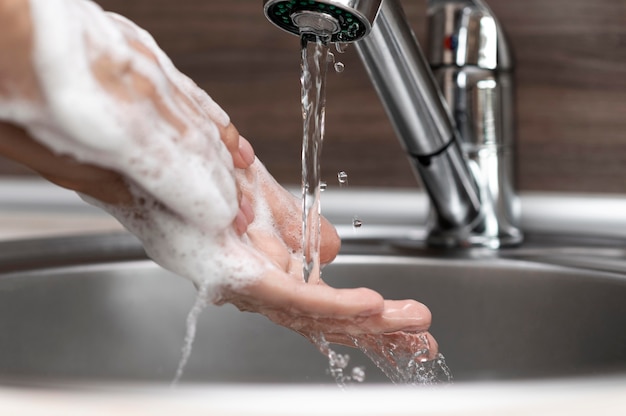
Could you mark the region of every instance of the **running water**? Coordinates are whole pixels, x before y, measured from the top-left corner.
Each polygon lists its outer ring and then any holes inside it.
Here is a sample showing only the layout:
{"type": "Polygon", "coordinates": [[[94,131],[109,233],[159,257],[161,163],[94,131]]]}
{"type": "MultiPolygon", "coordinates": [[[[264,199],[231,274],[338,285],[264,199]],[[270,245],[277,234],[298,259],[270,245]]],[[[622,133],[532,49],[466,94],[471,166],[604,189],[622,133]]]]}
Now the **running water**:
{"type": "MultiPolygon", "coordinates": [[[[335,63],[335,69],[340,72],[329,49],[330,36],[308,33],[301,33],[301,70],[303,133],[302,160],[302,195],[303,219],[302,223],[303,275],[305,282],[315,285],[321,281],[321,271],[319,259],[320,243],[320,193],[322,189],[320,178],[320,162],[325,126],[325,90],[327,67],[329,63],[335,63]]],[[[391,342],[383,336],[370,335],[352,338],[354,345],[363,351],[383,372],[393,383],[418,385],[433,384],[451,381],[452,377],[443,357],[440,353],[434,360],[427,360],[430,355],[430,348],[426,334],[412,338],[412,342],[391,342]]],[[[346,354],[339,354],[332,350],[324,335],[320,333],[310,339],[329,360],[329,373],[340,388],[350,383],[364,382],[365,374],[363,367],[356,367],[348,371],[350,357],[346,354]]],[[[343,170],[336,175],[341,186],[347,185],[348,175],[343,170]]],[[[362,221],[354,216],[352,224],[355,229],[361,227],[362,221]]]]}
{"type": "Polygon", "coordinates": [[[208,298],[209,286],[206,281],[198,288],[196,299],[186,319],[186,331],[181,352],[181,357],[173,380],[171,384],[172,387],[176,387],[183,375],[186,366],[191,354],[196,334],[197,324],[199,316],[206,307],[208,303],[208,298]]]}
{"type": "MultiPolygon", "coordinates": [[[[309,33],[301,33],[302,56],[301,71],[303,130],[302,161],[302,196],[303,218],[302,222],[303,276],[306,283],[315,284],[321,282],[321,272],[319,256],[321,227],[320,218],[321,214],[320,193],[325,188],[320,179],[320,162],[325,126],[325,84],[328,63],[332,62],[328,45],[330,38],[309,33]]],[[[320,352],[328,358],[330,374],[340,388],[351,382],[362,382],[365,377],[363,368],[356,366],[348,376],[347,369],[350,358],[348,354],[342,355],[333,351],[322,333],[318,333],[310,339],[318,348],[320,352]]]]}
{"type": "Polygon", "coordinates": [[[303,275],[306,282],[317,283],[320,278],[319,252],[320,248],[320,161],[325,125],[325,90],[328,58],[329,54],[328,42],[330,38],[302,32],[301,39],[302,54],[301,73],[303,126],[302,169],[303,235],[302,239],[303,257],[303,275]]]}

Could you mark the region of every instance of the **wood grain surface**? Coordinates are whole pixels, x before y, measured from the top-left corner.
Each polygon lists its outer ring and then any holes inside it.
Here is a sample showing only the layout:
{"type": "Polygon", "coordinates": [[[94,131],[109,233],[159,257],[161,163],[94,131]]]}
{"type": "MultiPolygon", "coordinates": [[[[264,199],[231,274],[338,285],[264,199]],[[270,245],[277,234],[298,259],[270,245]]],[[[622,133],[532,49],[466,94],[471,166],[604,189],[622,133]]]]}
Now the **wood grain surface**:
{"type": "MultiPolygon", "coordinates": [[[[523,190],[626,193],[626,0],[487,0],[508,33],[516,58],[517,104],[517,157],[518,187],[523,190]]],[[[258,154],[278,180],[286,184],[298,184],[300,175],[301,119],[299,105],[299,47],[297,38],[275,28],[263,17],[261,0],[98,0],[103,8],[123,14],[151,32],[179,69],[190,76],[228,112],[242,134],[252,142],[258,154]]],[[[350,186],[378,186],[409,187],[417,184],[380,103],[354,50],[350,49],[339,58],[347,68],[342,74],[329,73],[327,107],[327,126],[322,169],[329,186],[336,186],[336,171],[348,171],[350,186]]],[[[418,37],[423,40],[426,0],[402,1],[418,37]]],[[[7,161],[0,161],[0,173],[23,173],[27,171],[7,161]]]]}

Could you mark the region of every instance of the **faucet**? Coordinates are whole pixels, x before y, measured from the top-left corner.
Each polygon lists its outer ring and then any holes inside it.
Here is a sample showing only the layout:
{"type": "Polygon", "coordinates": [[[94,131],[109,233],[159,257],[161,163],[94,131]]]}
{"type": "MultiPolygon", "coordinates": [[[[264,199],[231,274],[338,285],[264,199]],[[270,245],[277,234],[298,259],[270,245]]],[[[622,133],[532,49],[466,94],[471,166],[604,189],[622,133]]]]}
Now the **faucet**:
{"type": "Polygon", "coordinates": [[[301,28],[331,35],[331,42],[355,43],[358,53],[383,104],[399,139],[430,200],[427,243],[434,246],[457,247],[479,246],[493,248],[519,244],[522,240],[522,233],[518,227],[519,207],[513,185],[513,108],[512,57],[501,28],[488,6],[481,0],[429,0],[429,63],[425,57],[404,13],[399,0],[264,0],[264,13],[270,21],[280,28],[299,35],[301,28]]]}

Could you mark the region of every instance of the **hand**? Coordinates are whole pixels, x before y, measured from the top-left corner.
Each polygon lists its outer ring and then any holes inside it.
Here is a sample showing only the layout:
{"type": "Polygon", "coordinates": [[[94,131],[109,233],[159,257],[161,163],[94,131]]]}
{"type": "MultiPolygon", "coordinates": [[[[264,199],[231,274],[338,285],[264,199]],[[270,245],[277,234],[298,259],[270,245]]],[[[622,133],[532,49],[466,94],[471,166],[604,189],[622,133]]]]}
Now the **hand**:
{"type": "MultiPolygon", "coordinates": [[[[383,342],[404,339],[408,344],[423,343],[424,336],[419,334],[430,326],[430,313],[423,305],[411,300],[397,301],[385,300],[377,293],[368,289],[335,289],[323,284],[307,284],[303,281],[301,260],[296,253],[300,250],[300,204],[272,179],[259,162],[253,163],[254,153],[248,142],[241,138],[235,128],[209,108],[208,97],[194,84],[176,72],[174,84],[165,74],[153,45],[147,45],[136,27],[122,19],[111,17],[125,35],[131,50],[152,62],[169,88],[170,99],[190,117],[188,126],[199,131],[207,124],[217,124],[221,139],[230,153],[234,166],[238,168],[239,212],[234,219],[233,227],[242,238],[236,245],[252,260],[268,265],[259,278],[244,286],[222,285],[218,302],[231,302],[241,309],[262,313],[275,322],[288,327],[313,340],[323,333],[328,341],[354,345],[354,339],[366,342],[371,334],[389,334],[382,337],[383,342]],[[269,223],[261,220],[269,215],[276,227],[263,227],[269,223]]],[[[129,177],[120,169],[81,162],[72,157],[59,155],[31,138],[26,130],[29,125],[0,124],[0,153],[29,166],[53,182],[88,195],[113,207],[129,207],[149,216],[129,190],[129,177]]],[[[18,98],[45,109],[46,104],[31,61],[33,39],[28,1],[0,0],[0,26],[5,36],[0,36],[0,51],[8,58],[0,61],[0,98],[18,98]]],[[[124,102],[152,103],[160,118],[182,133],[187,131],[169,109],[162,106],[162,97],[151,82],[132,68],[102,52],[90,68],[100,85],[113,97],[124,102]]],[[[324,220],[322,228],[322,262],[330,262],[338,252],[339,240],[332,227],[324,220]]],[[[157,211],[171,218],[183,218],[184,203],[174,209],[164,200],[157,211]]],[[[429,354],[436,352],[436,343],[428,337],[431,348],[429,354]]],[[[170,249],[176,249],[176,239],[172,238],[170,249]]],[[[145,140],[130,134],[131,140],[145,140]]],[[[177,146],[186,146],[182,138],[177,146]]],[[[164,240],[171,237],[163,233],[164,240]]],[[[166,169],[166,175],[174,175],[166,169]]]]}
{"type": "MultiPolygon", "coordinates": [[[[426,332],[431,322],[430,312],[424,305],[413,300],[385,300],[376,292],[366,288],[348,289],[335,289],[322,282],[316,283],[305,283],[302,276],[301,233],[301,203],[274,180],[258,161],[246,170],[239,172],[239,183],[243,193],[256,209],[258,218],[265,216],[264,223],[257,221],[251,223],[246,234],[249,238],[249,244],[263,257],[273,262],[260,279],[250,285],[237,289],[226,287],[222,288],[218,302],[235,304],[240,310],[261,313],[277,324],[290,328],[315,342],[322,333],[327,341],[355,347],[355,341],[372,350],[378,346],[403,345],[414,350],[427,350],[423,358],[432,359],[437,355],[437,342],[426,332]]],[[[322,264],[331,262],[339,252],[340,240],[332,225],[322,217],[320,260],[322,264]]]]}
{"type": "MultiPolygon", "coordinates": [[[[57,153],[33,139],[25,129],[29,126],[18,123],[0,121],[0,154],[29,167],[51,182],[94,198],[107,204],[122,205],[133,205],[133,199],[128,186],[128,178],[114,169],[78,161],[73,157],[57,153]]],[[[33,31],[28,0],[0,0],[0,52],[4,58],[0,62],[0,100],[27,102],[35,106],[45,105],[34,65],[31,58],[33,53],[33,31]]],[[[124,74],[120,67],[122,63],[107,59],[98,59],[92,66],[93,73],[98,75],[103,87],[114,94],[147,98],[157,103],[160,97],[155,95],[155,90],[142,79],[141,75],[131,70],[129,74],[124,74]],[[134,81],[126,91],[120,87],[125,84],[122,75],[126,75],[134,81]]],[[[211,117],[211,111],[203,113],[206,123],[215,123],[219,129],[220,137],[230,152],[235,168],[246,168],[255,160],[254,151],[248,142],[241,137],[232,123],[211,117]]],[[[137,41],[132,35],[135,27],[121,19],[115,23],[129,32],[129,42],[138,53],[148,55],[153,61],[157,59],[147,46],[137,41]]],[[[240,210],[234,221],[240,235],[252,218],[248,201],[240,199],[240,210]]],[[[195,95],[189,96],[176,85],[173,89],[182,100],[203,100],[205,94],[193,85],[188,86],[196,88],[195,95]]]]}

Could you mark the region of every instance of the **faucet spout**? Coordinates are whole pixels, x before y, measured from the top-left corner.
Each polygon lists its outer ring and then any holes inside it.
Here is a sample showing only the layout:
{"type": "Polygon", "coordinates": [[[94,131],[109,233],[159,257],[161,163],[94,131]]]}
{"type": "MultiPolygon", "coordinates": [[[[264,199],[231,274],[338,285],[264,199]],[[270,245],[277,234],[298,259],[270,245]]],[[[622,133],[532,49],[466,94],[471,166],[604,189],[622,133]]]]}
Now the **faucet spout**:
{"type": "Polygon", "coordinates": [[[264,14],[275,26],[294,34],[299,34],[302,29],[313,29],[314,34],[318,28],[322,28],[321,34],[332,36],[330,42],[340,42],[344,43],[353,42],[367,35],[371,29],[382,0],[264,0],[264,14]],[[312,28],[310,22],[314,22],[312,28]]]}
{"type": "MultiPolygon", "coordinates": [[[[485,158],[481,155],[500,153],[503,125],[508,124],[511,118],[507,107],[504,112],[496,107],[513,96],[507,91],[501,95],[502,82],[492,72],[497,69],[497,54],[485,55],[486,51],[499,47],[498,38],[479,38],[479,48],[464,50],[477,53],[478,64],[470,63],[471,69],[457,77],[459,81],[472,78],[474,65],[481,70],[491,71],[483,78],[476,78],[476,88],[469,92],[437,82],[442,78],[450,78],[449,71],[438,71],[435,77],[406,19],[399,0],[264,0],[264,13],[278,27],[298,35],[303,27],[321,31],[334,42],[355,42],[358,52],[416,174],[420,179],[430,199],[431,206],[428,243],[439,246],[462,246],[479,245],[493,248],[521,242],[521,234],[514,223],[513,194],[509,176],[510,163],[501,163],[497,156],[485,158]],[[479,146],[468,146],[463,130],[488,139],[479,146]],[[475,111],[480,118],[467,124],[466,119],[473,116],[475,111]],[[458,97],[466,103],[459,108],[455,107],[458,97]],[[480,108],[472,108],[476,101],[480,108]],[[463,131],[456,127],[461,122],[463,131]],[[495,169],[497,178],[491,178],[495,169]]],[[[484,19],[479,21],[479,27],[499,30],[487,6],[480,0],[430,0],[431,18],[444,23],[445,31],[452,25],[445,22],[448,17],[458,20],[454,10],[466,15],[465,7],[474,7],[484,19]]],[[[450,59],[450,51],[441,51],[436,57],[440,62],[432,68],[436,70],[450,59]]],[[[443,40],[453,43],[458,39],[457,33],[443,40]]],[[[501,58],[509,67],[508,54],[501,53],[501,58]]],[[[435,35],[449,36],[442,32],[435,35]]],[[[464,45],[476,46],[470,42],[464,45]]]]}
{"type": "Polygon", "coordinates": [[[481,217],[480,200],[477,186],[460,150],[458,133],[454,125],[445,101],[430,70],[429,66],[409,25],[398,0],[386,0],[382,4],[374,25],[369,35],[357,42],[357,49],[402,144],[431,201],[431,214],[429,240],[434,245],[466,245],[474,225],[481,217]]]}

